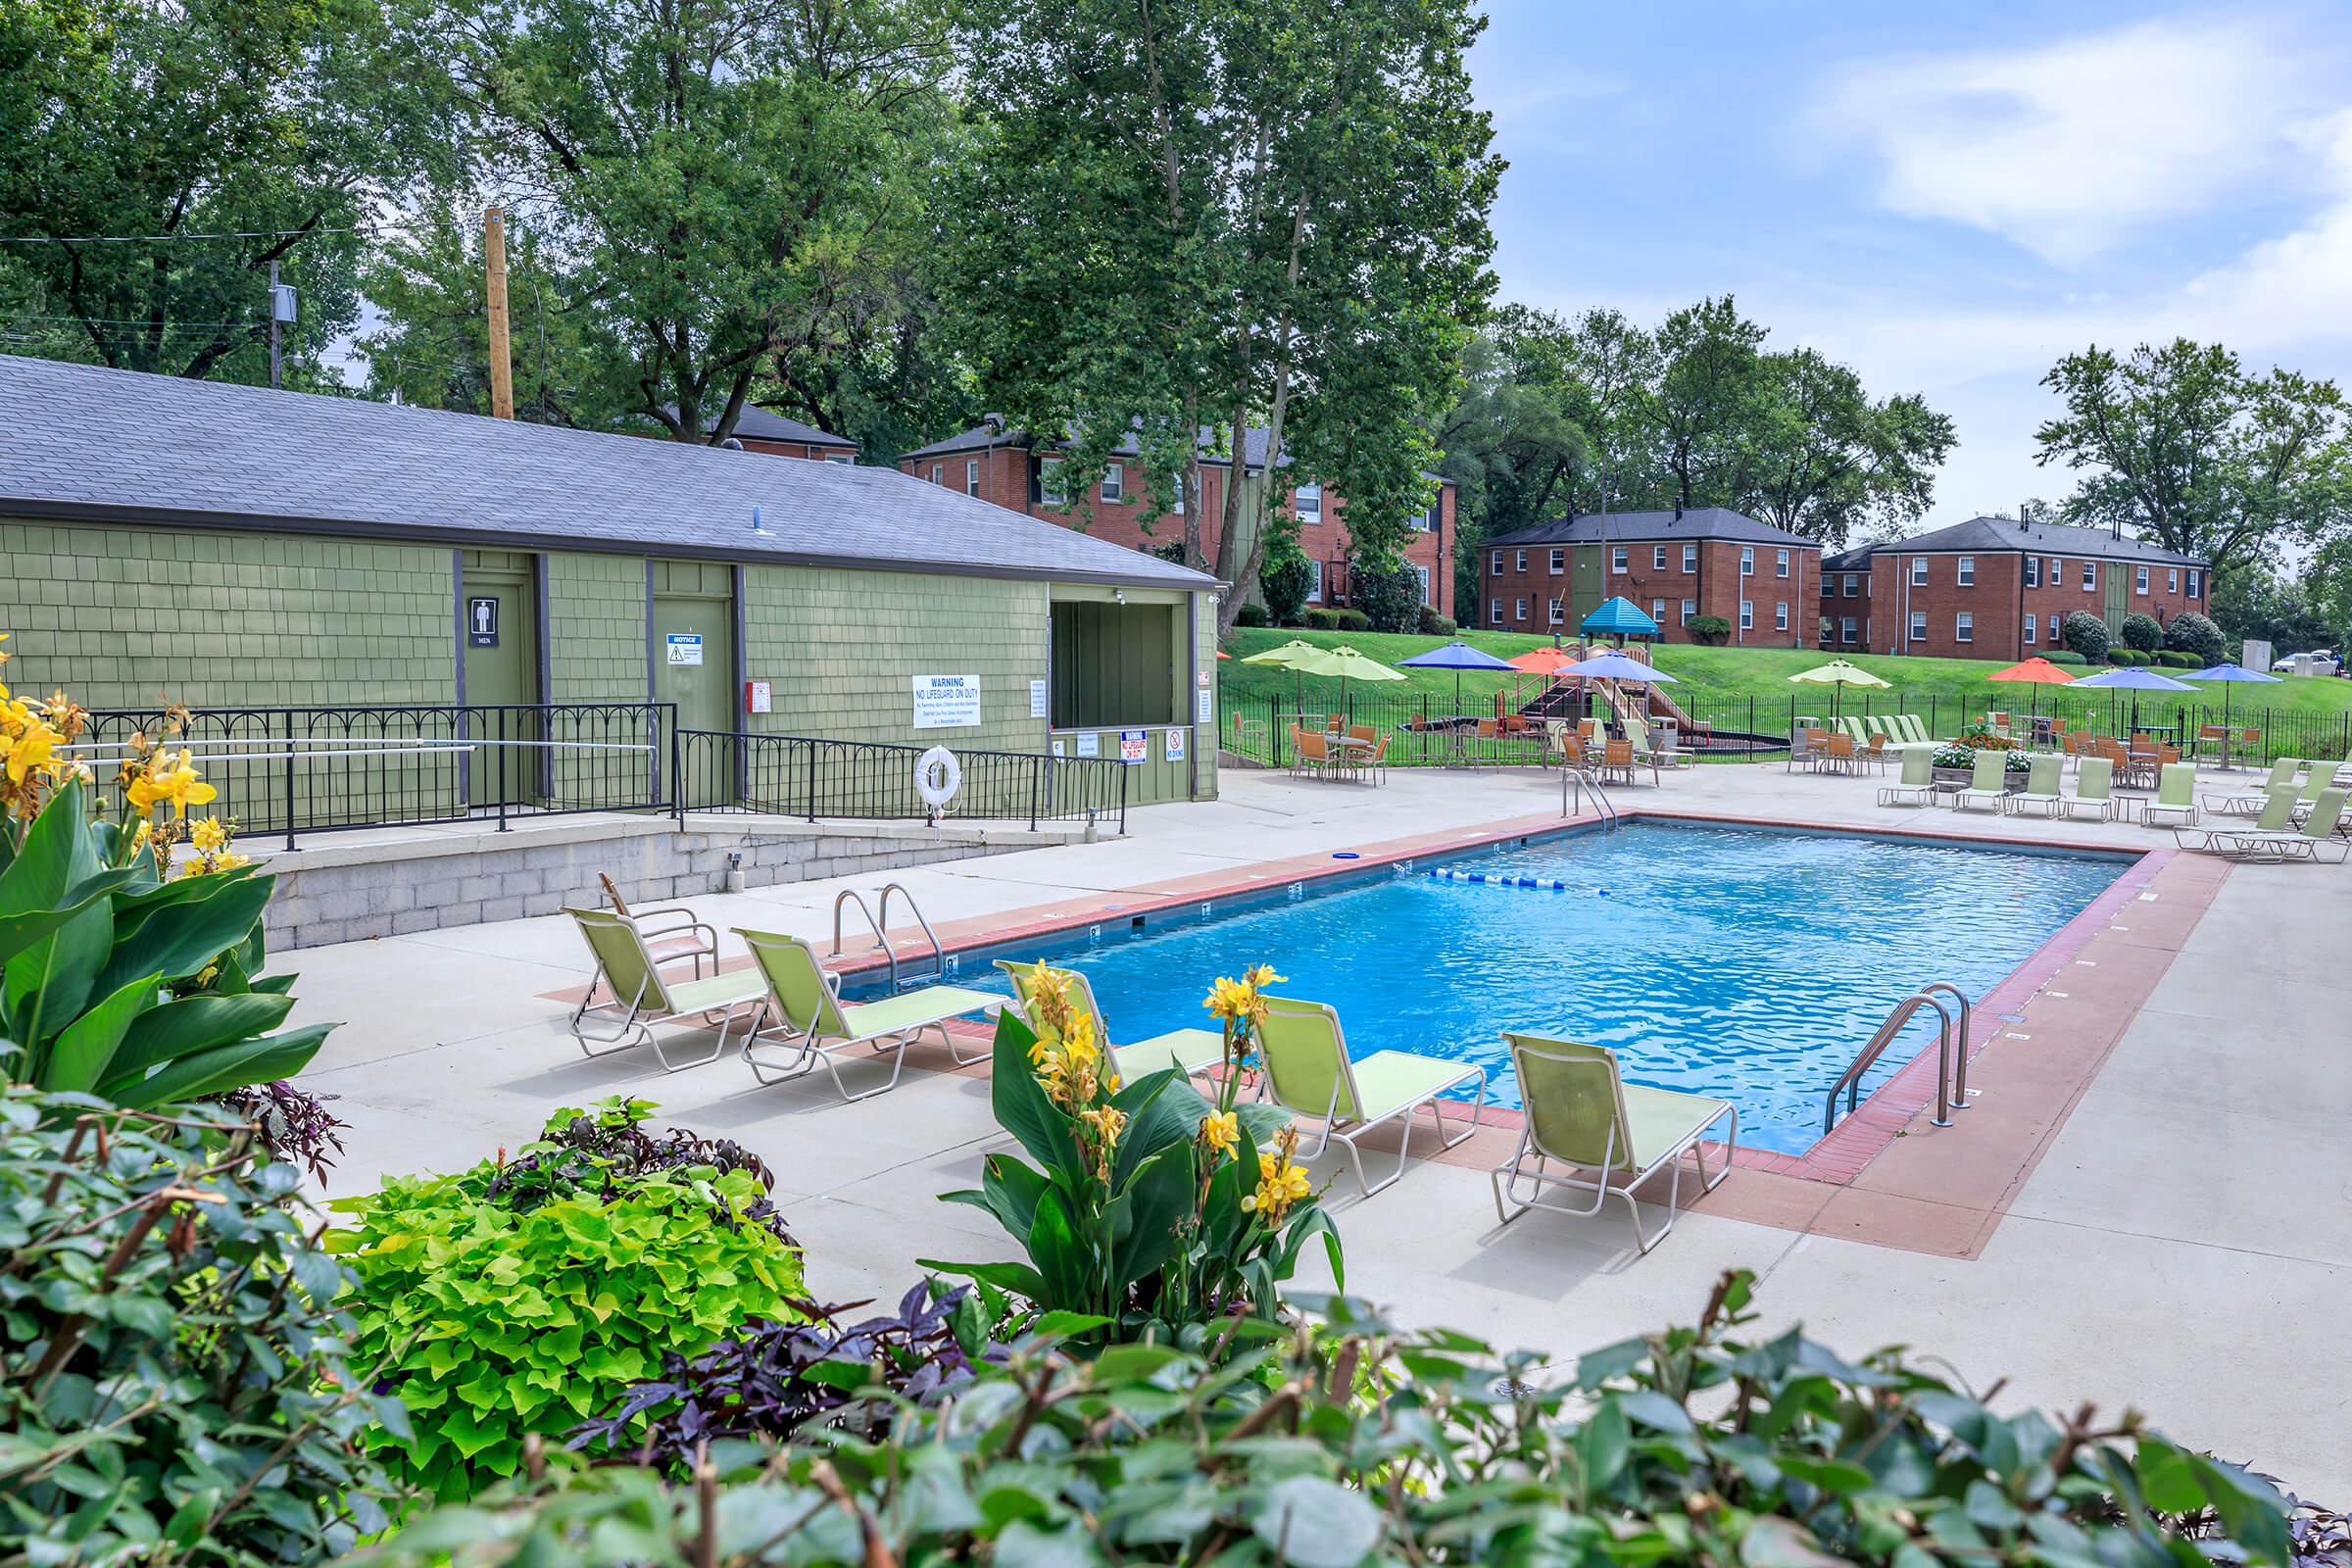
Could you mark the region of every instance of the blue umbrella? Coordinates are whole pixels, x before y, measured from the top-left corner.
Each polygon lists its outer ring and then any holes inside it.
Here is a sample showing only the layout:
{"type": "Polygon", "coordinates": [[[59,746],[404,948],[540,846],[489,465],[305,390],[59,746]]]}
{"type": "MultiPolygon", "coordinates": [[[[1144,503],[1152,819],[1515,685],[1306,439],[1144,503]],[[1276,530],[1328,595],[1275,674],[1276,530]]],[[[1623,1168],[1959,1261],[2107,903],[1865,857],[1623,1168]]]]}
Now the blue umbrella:
{"type": "MultiPolygon", "coordinates": [[[[2072,682],[2070,689],[2079,690],[2085,688],[2124,689],[2135,692],[2148,691],[2195,692],[2195,688],[2145,669],[2133,666],[2122,666],[2072,682]]],[[[2137,700],[2135,695],[2132,706],[2132,728],[2137,729],[2137,700]]]]}
{"type": "Polygon", "coordinates": [[[1458,714],[1460,707],[1460,673],[1465,670],[1505,671],[1516,672],[1516,665],[1456,640],[1429,652],[1396,662],[1399,667],[1409,667],[1453,670],[1456,675],[1455,707],[1458,714]]]}
{"type": "MultiPolygon", "coordinates": [[[[2279,683],[2280,677],[2247,669],[2234,662],[2225,662],[2197,671],[2187,677],[2192,680],[2208,680],[2229,683],[2279,683]]],[[[2226,683],[2224,726],[2229,727],[2230,694],[2226,683]]],[[[2229,743],[2225,740],[2226,749],[2229,743]]]]}

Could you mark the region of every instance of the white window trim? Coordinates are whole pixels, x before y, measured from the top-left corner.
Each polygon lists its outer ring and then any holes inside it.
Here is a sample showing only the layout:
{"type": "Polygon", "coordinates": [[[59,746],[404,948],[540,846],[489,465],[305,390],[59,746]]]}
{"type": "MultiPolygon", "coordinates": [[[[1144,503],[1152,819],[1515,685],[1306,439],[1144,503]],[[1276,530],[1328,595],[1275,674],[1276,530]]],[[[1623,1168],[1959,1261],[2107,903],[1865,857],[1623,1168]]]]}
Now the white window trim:
{"type": "Polygon", "coordinates": [[[1503,553],[1498,550],[1493,553],[1491,575],[1496,577],[1502,576],[1504,571],[1503,561],[1503,553]]]}
{"type": "Polygon", "coordinates": [[[2095,562],[2086,561],[2082,564],[2082,591],[2085,593],[2095,593],[2098,587],[2097,574],[2097,565],[2095,562]]]}
{"type": "Polygon", "coordinates": [[[1528,570],[1528,552],[1524,549],[1518,549],[1515,553],[1514,569],[1522,574],[1528,570]]]}
{"type": "Polygon", "coordinates": [[[1742,578],[1754,576],[1754,547],[1742,547],[1740,557],[1740,574],[1742,578]]]}
{"type": "Polygon", "coordinates": [[[1064,472],[1064,460],[1055,456],[1039,460],[1039,490],[1040,504],[1058,508],[1067,506],[1068,502],[1064,472]]]}
{"type": "Polygon", "coordinates": [[[2024,558],[2024,586],[2030,589],[2039,587],[2041,572],[2040,565],[2041,558],[2029,556],[2024,558]]]}
{"type": "Polygon", "coordinates": [[[1295,516],[1301,520],[1320,520],[1322,512],[1320,482],[1309,482],[1296,486],[1293,493],[1293,507],[1295,516]]]}
{"type": "Polygon", "coordinates": [[[1628,574],[1630,570],[1630,556],[1628,546],[1613,546],[1611,552],[1611,573],[1617,575],[1628,574]]]}
{"type": "Polygon", "coordinates": [[[1857,627],[1855,617],[1842,615],[1839,619],[1839,642],[1848,645],[1855,643],[1857,635],[1857,627]]]}
{"type": "Polygon", "coordinates": [[[1858,573],[1848,572],[1842,574],[1842,597],[1849,599],[1859,597],[1858,573]]]}
{"type": "Polygon", "coordinates": [[[2186,597],[2192,600],[2201,599],[2205,578],[2201,569],[2191,568],[2186,575],[2188,583],[2186,597]]]}
{"type": "Polygon", "coordinates": [[[1916,586],[1926,586],[1928,582],[1928,557],[1916,556],[1911,559],[1911,585],[1916,586]]]}
{"type": "Polygon", "coordinates": [[[1664,572],[1666,568],[1667,546],[1657,544],[1653,549],[1653,571],[1664,572]]]}
{"type": "Polygon", "coordinates": [[[1552,597],[1547,602],[1547,620],[1550,625],[1561,625],[1565,623],[1565,603],[1562,598],[1552,597]]]}
{"type": "Polygon", "coordinates": [[[1776,602],[1775,630],[1784,632],[1789,629],[1789,620],[1788,606],[1786,601],[1776,602]]]}
{"type": "Polygon", "coordinates": [[[1565,549],[1556,547],[1548,550],[1548,571],[1553,574],[1565,573],[1567,553],[1565,549]]]}
{"type": "Polygon", "coordinates": [[[1956,559],[1956,586],[1974,587],[1976,574],[1975,569],[1976,560],[1973,556],[1963,556],[1956,559]]]}
{"type": "Polygon", "coordinates": [[[1776,555],[1776,577],[1785,579],[1790,577],[1790,551],[1787,549],[1778,549],[1776,555]]]}
{"type": "Polygon", "coordinates": [[[1656,622],[1662,625],[1665,620],[1665,609],[1666,601],[1661,598],[1654,598],[1651,602],[1651,618],[1656,622]]]}
{"type": "Polygon", "coordinates": [[[1742,599],[1740,603],[1739,628],[1742,631],[1753,630],[1753,601],[1742,599]]]}
{"type": "Polygon", "coordinates": [[[2150,568],[2143,564],[2135,567],[2134,582],[2135,596],[2145,597],[2150,593],[2151,581],[2150,568]]]}
{"type": "Polygon", "coordinates": [[[930,480],[934,485],[944,486],[944,466],[936,464],[932,466],[930,480]]]}
{"type": "Polygon", "coordinates": [[[2023,620],[2023,642],[2031,647],[2036,643],[2037,617],[2029,613],[2023,620]]]}
{"type": "Polygon", "coordinates": [[[1973,612],[1961,611],[1956,612],[1954,638],[1956,642],[1973,643],[1973,612]]]}
{"type": "Polygon", "coordinates": [[[1910,624],[1908,630],[1908,640],[1912,642],[1923,642],[1927,640],[1927,612],[1923,610],[1915,610],[1910,612],[1910,624]]]}
{"type": "Polygon", "coordinates": [[[1123,464],[1111,463],[1106,465],[1101,486],[1102,499],[1105,504],[1123,501],[1123,464]]]}
{"type": "Polygon", "coordinates": [[[1696,614],[1695,599],[1686,598],[1680,601],[1680,623],[1687,625],[1696,614]]]}
{"type": "Polygon", "coordinates": [[[1528,600],[1524,597],[1515,597],[1513,611],[1513,620],[1523,622],[1528,619],[1528,600]]]}
{"type": "Polygon", "coordinates": [[[978,460],[966,460],[965,493],[969,496],[977,497],[980,492],[980,464],[978,460]]]}
{"type": "Polygon", "coordinates": [[[1500,597],[1495,597],[1491,602],[1491,610],[1490,624],[1500,625],[1504,623],[1504,610],[1503,603],[1500,597]]]}
{"type": "Polygon", "coordinates": [[[2179,568],[2168,568],[2168,593],[2178,593],[2180,585],[2180,576],[2179,568]]]}
{"type": "Polygon", "coordinates": [[[1417,563],[1408,563],[1419,580],[1422,605],[1434,607],[1433,589],[1431,567],[1417,563]]]}
{"type": "Polygon", "coordinates": [[[1323,586],[1324,574],[1323,564],[1321,560],[1309,557],[1310,583],[1306,601],[1310,603],[1321,603],[1323,596],[1323,586]]]}
{"type": "Polygon", "coordinates": [[[1692,574],[1696,571],[1698,550],[1696,544],[1685,544],[1682,553],[1682,571],[1686,574],[1692,574]]]}

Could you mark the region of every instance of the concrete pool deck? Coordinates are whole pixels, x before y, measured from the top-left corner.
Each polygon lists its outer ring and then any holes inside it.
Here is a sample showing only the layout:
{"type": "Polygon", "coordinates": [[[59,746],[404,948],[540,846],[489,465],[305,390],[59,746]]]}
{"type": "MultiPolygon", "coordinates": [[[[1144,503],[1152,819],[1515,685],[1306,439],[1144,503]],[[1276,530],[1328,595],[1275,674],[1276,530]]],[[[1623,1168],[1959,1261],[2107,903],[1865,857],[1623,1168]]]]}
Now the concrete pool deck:
{"type": "MultiPolygon", "coordinates": [[[[1871,1150],[1833,1179],[1757,1162],[1736,1174],[1647,1258],[1634,1255],[1621,1206],[1584,1221],[1537,1213],[1498,1228],[1485,1172],[1514,1136],[1497,1128],[1366,1202],[1347,1184],[1331,1189],[1355,1291],[1421,1320],[1563,1356],[1692,1314],[1722,1267],[1755,1267],[1768,1322],[1797,1320],[1848,1352],[1900,1341],[1944,1357],[1978,1387],[2007,1376],[2010,1400],[2141,1408],[2175,1436],[2329,1495],[2352,1465],[2326,1313],[2352,1284],[2352,1150],[2333,1137],[2352,1080],[2342,1020],[2352,1013],[2352,974],[2327,961],[2352,939],[2352,874],[2335,867],[2230,867],[2204,856],[2145,859],[2066,935],[2029,989],[1980,1009],[1977,1104],[1946,1130],[1874,1100],[1871,1150]]],[[[659,1102],[664,1119],[743,1141],[770,1163],[818,1297],[848,1300],[905,1288],[917,1258],[1001,1256],[1003,1242],[983,1214],[935,1201],[998,1148],[984,1074],[911,1070],[896,1093],[848,1106],[810,1083],[759,1090],[737,1060],[664,1077],[645,1051],[584,1061],[564,1030],[563,1002],[586,969],[574,932],[559,916],[305,950],[283,961],[300,975],[298,1020],[345,1018],[305,1079],[353,1125],[331,1193],[363,1192],[387,1172],[454,1169],[529,1139],[553,1107],[624,1092],[659,1102]]],[[[952,943],[991,930],[1296,876],[1340,852],[1557,825],[1558,778],[1531,772],[1397,773],[1380,789],[1235,770],[1219,803],[1138,808],[1128,839],[1009,854],[896,873],[952,943]]],[[[1703,767],[1613,795],[1629,807],[1719,818],[2169,852],[2169,831],[1875,808],[1876,782],[1740,765],[1703,767]]],[[[694,899],[708,921],[831,936],[833,881],[694,899]]]]}

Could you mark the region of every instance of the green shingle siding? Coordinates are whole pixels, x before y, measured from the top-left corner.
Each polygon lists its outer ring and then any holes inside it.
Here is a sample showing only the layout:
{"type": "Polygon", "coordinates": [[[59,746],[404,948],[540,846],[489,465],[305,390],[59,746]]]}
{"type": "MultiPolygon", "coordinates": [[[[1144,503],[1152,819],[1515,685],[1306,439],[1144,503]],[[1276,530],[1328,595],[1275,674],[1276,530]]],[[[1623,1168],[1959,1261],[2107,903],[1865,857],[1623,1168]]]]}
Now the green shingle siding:
{"type": "Polygon", "coordinates": [[[646,564],[641,558],[577,554],[550,554],[547,564],[551,702],[643,701],[647,699],[646,564]]]}

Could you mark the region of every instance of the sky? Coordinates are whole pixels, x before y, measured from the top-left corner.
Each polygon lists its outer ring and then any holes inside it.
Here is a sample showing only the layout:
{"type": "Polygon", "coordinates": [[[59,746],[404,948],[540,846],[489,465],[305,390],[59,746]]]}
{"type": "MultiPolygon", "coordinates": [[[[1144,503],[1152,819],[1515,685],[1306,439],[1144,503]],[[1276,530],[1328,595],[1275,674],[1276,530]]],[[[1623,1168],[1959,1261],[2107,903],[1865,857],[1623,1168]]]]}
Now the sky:
{"type": "Polygon", "coordinates": [[[2069,493],[2068,475],[2034,464],[2035,426],[2058,409],[2039,381],[2056,358],[2093,343],[2121,349],[2181,335],[2226,343],[2258,368],[2277,365],[2352,383],[2352,4],[2169,9],[2104,3],[1884,5],[1883,0],[1662,0],[1611,5],[1494,0],[1471,69],[1507,170],[1494,214],[1500,299],[1569,313],[1611,306],[1645,323],[1699,297],[1730,292],[1778,347],[1808,346],[1857,368],[1874,397],[1917,391],[1956,421],[1958,445],[1939,476],[1929,526],[2069,493]]]}

